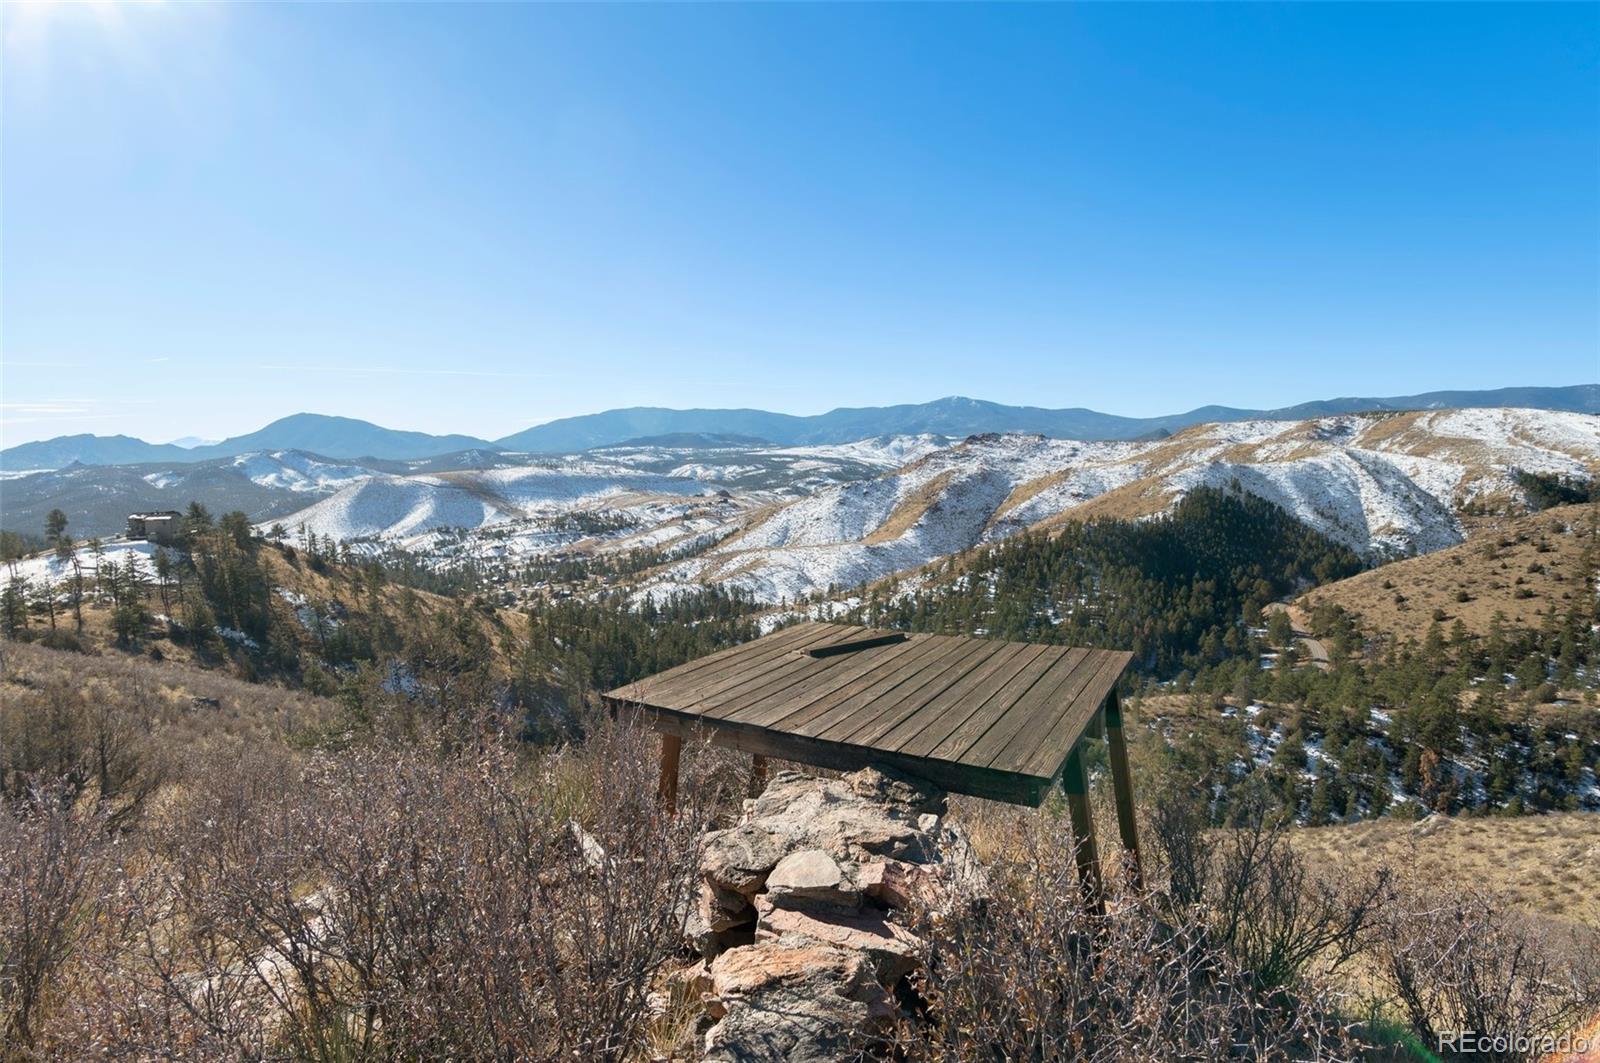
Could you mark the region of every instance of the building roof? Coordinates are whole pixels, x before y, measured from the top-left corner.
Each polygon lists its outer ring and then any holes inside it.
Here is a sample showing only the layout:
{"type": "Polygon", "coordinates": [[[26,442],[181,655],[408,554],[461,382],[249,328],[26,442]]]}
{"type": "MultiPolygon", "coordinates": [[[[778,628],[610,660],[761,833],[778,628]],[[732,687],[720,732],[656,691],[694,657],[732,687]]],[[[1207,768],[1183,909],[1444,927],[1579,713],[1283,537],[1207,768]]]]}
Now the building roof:
{"type": "Polygon", "coordinates": [[[603,695],[611,706],[639,708],[664,732],[692,735],[703,729],[713,741],[756,753],[845,771],[878,762],[919,775],[951,791],[1031,805],[1039,804],[1132,658],[1128,652],[887,631],[811,621],[668,670],[603,695]]]}

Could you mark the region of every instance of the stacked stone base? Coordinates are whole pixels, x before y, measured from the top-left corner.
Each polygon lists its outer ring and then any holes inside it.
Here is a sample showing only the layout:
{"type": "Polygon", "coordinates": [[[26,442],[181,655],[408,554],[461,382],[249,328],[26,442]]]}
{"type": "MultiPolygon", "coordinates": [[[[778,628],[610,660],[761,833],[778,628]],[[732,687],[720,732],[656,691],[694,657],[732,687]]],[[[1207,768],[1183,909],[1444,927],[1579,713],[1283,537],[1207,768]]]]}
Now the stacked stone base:
{"type": "Polygon", "coordinates": [[[705,1010],[704,1054],[706,1059],[731,1061],[832,1060],[853,1054],[881,1036],[896,1017],[899,983],[922,963],[924,944],[908,927],[910,913],[936,913],[974,890],[977,873],[969,845],[944,819],[945,794],[922,781],[870,768],[831,781],[792,771],[777,774],[760,796],[748,802],[739,826],[707,834],[701,856],[702,883],[698,904],[687,921],[686,936],[702,960],[680,976],[698,992],[705,1010]]]}

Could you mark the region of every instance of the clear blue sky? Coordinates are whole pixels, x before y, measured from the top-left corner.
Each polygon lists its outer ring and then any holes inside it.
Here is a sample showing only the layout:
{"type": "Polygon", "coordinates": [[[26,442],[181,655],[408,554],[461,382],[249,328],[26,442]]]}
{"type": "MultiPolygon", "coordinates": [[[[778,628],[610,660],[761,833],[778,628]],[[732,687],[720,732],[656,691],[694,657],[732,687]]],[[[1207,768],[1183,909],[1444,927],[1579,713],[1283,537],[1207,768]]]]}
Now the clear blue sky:
{"type": "Polygon", "coordinates": [[[72,432],[226,436],[298,410],[346,414],[398,427],[498,436],[550,418],[622,405],[753,406],[801,413],[963,394],[1007,402],[1154,415],[1211,402],[1265,407],[1325,396],[1600,380],[1600,6],[1572,5],[888,6],[367,6],[171,3],[127,8],[103,4],[6,5],[3,15],[3,366],[5,443],[72,432]]]}

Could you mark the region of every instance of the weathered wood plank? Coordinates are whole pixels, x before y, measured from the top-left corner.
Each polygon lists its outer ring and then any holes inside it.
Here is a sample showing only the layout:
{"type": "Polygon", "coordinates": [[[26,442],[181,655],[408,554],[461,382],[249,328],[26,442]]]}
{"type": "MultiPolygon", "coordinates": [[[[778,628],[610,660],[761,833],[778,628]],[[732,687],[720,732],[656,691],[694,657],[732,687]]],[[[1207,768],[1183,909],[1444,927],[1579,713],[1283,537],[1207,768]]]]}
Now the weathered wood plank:
{"type": "Polygon", "coordinates": [[[938,652],[943,644],[941,637],[922,635],[891,651],[893,655],[870,668],[854,668],[842,669],[828,681],[807,689],[797,698],[775,707],[773,712],[745,712],[739,718],[787,731],[797,731],[820,716],[831,711],[840,704],[858,696],[874,682],[879,683],[909,667],[914,667],[938,652]]]}
{"type": "Polygon", "coordinates": [[[1008,749],[1016,735],[1027,726],[1032,716],[1053,711],[1058,699],[1071,687],[1075,676],[1086,668],[1092,671],[1090,652],[1082,649],[1067,649],[1043,677],[995,718],[991,726],[960,754],[959,760],[988,765],[998,753],[1008,749]]]}
{"type": "Polygon", "coordinates": [[[1055,716],[1049,729],[1037,744],[1037,748],[1014,768],[1023,772],[1054,775],[1061,767],[1061,760],[1052,763],[1062,750],[1073,746],[1088,727],[1110,689],[1114,686],[1131,656],[1116,650],[1102,659],[1093,680],[1073,704],[1066,706],[1055,716]]]}
{"type": "Polygon", "coordinates": [[[848,630],[842,631],[826,625],[816,636],[746,659],[735,659],[712,675],[699,680],[691,676],[682,683],[647,694],[650,703],[689,707],[710,704],[712,698],[754,685],[762,685],[773,681],[779,672],[787,673],[814,666],[816,662],[800,652],[811,646],[828,644],[848,637],[848,630]]]}
{"type": "Polygon", "coordinates": [[[936,759],[958,760],[963,752],[991,725],[997,714],[1013,703],[1046,674],[1059,658],[1059,647],[1036,646],[1033,653],[1027,655],[1013,675],[940,739],[931,735],[932,745],[927,747],[927,755],[936,759]]]}
{"type": "Polygon", "coordinates": [[[818,623],[803,623],[751,641],[694,660],[608,692],[614,697],[641,700],[666,697],[673,690],[722,672],[729,668],[769,658],[798,645],[805,645],[826,635],[828,626],[818,623]]]}
{"type": "MultiPolygon", "coordinates": [[[[1026,644],[1011,642],[993,642],[999,648],[986,662],[921,707],[910,717],[900,722],[898,726],[879,740],[879,747],[902,752],[910,752],[909,745],[932,730],[938,730],[945,722],[944,717],[949,713],[959,713],[961,718],[971,711],[975,703],[987,698],[995,686],[1002,684],[1014,662],[1029,648],[1026,644]]],[[[954,719],[939,733],[941,737],[959,721],[954,719]]]]}
{"type": "Polygon", "coordinates": [[[854,639],[819,648],[806,651],[809,656],[816,658],[828,657],[863,649],[906,641],[908,635],[903,632],[890,632],[863,638],[854,639]]]}
{"type": "Polygon", "coordinates": [[[878,700],[927,671],[942,667],[943,663],[962,653],[964,648],[958,640],[942,636],[929,636],[927,652],[916,655],[906,654],[899,663],[878,673],[870,674],[818,703],[806,712],[806,719],[788,718],[781,725],[783,730],[818,737],[839,722],[864,709],[869,709],[878,700]]]}
{"type": "MultiPolygon", "coordinates": [[[[774,633],[717,651],[636,681],[628,686],[650,689],[670,679],[677,679],[698,674],[706,674],[711,670],[725,665],[729,659],[748,655],[755,652],[789,643],[822,629],[822,624],[808,621],[780,629],[774,633]]],[[[625,688],[618,688],[613,694],[625,688]]]]}
{"type": "Polygon", "coordinates": [[[907,687],[899,697],[885,697],[873,705],[871,713],[858,713],[825,732],[822,736],[861,745],[879,747],[881,739],[924,706],[982,665],[999,651],[1001,644],[990,642],[974,642],[966,645],[965,652],[950,661],[937,671],[931,671],[919,684],[907,687]]]}
{"type": "Polygon", "coordinates": [[[848,658],[829,661],[826,667],[814,666],[809,675],[790,683],[779,695],[765,698],[750,695],[720,705],[706,714],[721,719],[737,719],[747,723],[771,725],[799,711],[817,700],[846,686],[860,677],[887,667],[926,641],[930,636],[918,636],[909,642],[852,653],[848,658]]]}
{"type": "MultiPolygon", "coordinates": [[[[1089,651],[1087,657],[1075,670],[1070,680],[1059,688],[1048,703],[1040,705],[1023,723],[1007,744],[995,752],[989,763],[1004,770],[1017,770],[1040,750],[1043,743],[1049,740],[1055,721],[1078,711],[1085,705],[1097,706],[1091,693],[1103,677],[1105,668],[1114,667],[1119,674],[1122,666],[1099,651],[1089,651]],[[1090,698],[1085,702],[1085,693],[1090,693],[1090,698]]],[[[1061,740],[1064,745],[1076,745],[1083,732],[1067,730],[1061,740]]],[[[1091,717],[1094,711],[1092,707],[1086,710],[1091,717]]]]}

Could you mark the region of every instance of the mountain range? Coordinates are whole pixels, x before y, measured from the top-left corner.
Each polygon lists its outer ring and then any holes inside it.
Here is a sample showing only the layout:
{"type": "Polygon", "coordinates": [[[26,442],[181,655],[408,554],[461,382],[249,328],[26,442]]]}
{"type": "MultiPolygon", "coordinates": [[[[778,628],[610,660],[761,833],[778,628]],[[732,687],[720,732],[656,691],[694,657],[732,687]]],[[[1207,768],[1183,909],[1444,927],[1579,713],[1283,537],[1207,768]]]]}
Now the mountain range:
{"type": "Polygon", "coordinates": [[[0,469],[58,469],[74,463],[97,465],[208,461],[258,451],[294,449],[336,459],[412,460],[472,449],[557,454],[614,446],[645,438],[703,436],[711,440],[739,437],[787,446],[844,443],[873,437],[926,434],[958,437],[995,432],[1028,432],[1053,438],[1098,441],[1156,437],[1199,424],[1253,420],[1293,420],[1348,413],[1455,408],[1514,407],[1600,414],[1600,383],[1560,387],[1522,387],[1469,391],[1439,391],[1386,398],[1342,397],[1270,410],[1207,406],[1176,414],[1143,418],[1118,416],[1083,408],[1054,409],[1007,405],[955,396],[921,404],[836,409],[820,415],[802,416],[750,409],[678,409],[635,407],[559,419],[492,441],[464,435],[440,435],[391,429],[356,419],[308,413],[281,418],[256,431],[208,445],[153,444],[128,436],[73,435],[22,444],[0,451],[0,469]]]}

